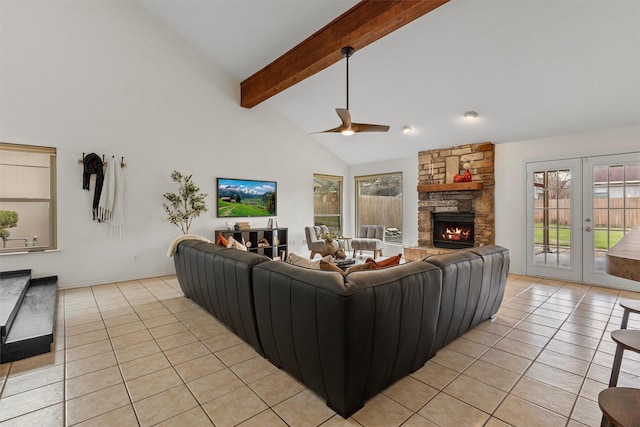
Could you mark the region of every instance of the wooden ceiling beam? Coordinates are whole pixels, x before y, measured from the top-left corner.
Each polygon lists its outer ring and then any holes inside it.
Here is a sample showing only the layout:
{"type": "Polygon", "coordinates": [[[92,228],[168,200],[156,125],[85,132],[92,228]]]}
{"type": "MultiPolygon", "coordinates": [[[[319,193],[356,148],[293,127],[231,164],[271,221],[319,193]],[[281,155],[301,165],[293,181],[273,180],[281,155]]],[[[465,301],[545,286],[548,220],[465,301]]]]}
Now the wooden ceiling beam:
{"type": "Polygon", "coordinates": [[[340,49],[345,46],[351,46],[357,51],[412,21],[448,2],[450,0],[405,0],[395,1],[363,0],[267,66],[241,82],[241,107],[251,108],[305,79],[343,59],[340,49]]]}

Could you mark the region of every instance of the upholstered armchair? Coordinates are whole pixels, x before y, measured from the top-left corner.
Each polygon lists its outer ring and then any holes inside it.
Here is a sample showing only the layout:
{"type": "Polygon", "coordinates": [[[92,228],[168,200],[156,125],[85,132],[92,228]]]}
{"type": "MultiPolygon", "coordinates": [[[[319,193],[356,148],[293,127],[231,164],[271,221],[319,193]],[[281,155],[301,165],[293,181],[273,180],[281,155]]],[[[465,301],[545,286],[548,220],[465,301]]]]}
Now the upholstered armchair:
{"type": "MultiPolygon", "coordinates": [[[[311,252],[310,255],[310,259],[314,258],[315,254],[319,254],[322,255],[322,249],[325,244],[325,240],[317,238],[317,233],[324,232],[328,233],[329,231],[328,227],[324,225],[320,226],[309,226],[305,227],[305,234],[308,248],[311,252]]],[[[344,248],[344,241],[335,241],[334,239],[333,244],[336,248],[336,250],[344,248]]]]}
{"type": "Polygon", "coordinates": [[[384,245],[384,225],[361,225],[358,236],[351,240],[351,246],[353,249],[353,257],[356,258],[356,251],[360,251],[361,255],[363,250],[368,251],[373,251],[373,258],[376,259],[378,255],[382,256],[382,252],[384,245]]]}

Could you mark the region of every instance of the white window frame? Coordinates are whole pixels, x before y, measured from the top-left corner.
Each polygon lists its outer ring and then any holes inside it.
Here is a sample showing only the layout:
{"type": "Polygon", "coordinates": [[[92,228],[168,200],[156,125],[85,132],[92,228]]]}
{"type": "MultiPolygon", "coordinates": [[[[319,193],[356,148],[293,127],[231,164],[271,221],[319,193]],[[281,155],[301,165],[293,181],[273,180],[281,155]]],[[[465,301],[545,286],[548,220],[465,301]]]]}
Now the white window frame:
{"type": "MultiPolygon", "coordinates": [[[[49,203],[48,228],[48,245],[38,245],[39,242],[31,236],[18,236],[25,239],[25,246],[6,248],[0,243],[0,254],[5,254],[52,250],[57,249],[57,222],[56,217],[57,213],[56,170],[56,148],[43,146],[25,145],[2,142],[0,142],[0,150],[11,152],[36,153],[49,155],[49,197],[41,198],[32,197],[8,196],[0,194],[0,203],[14,202],[25,203],[40,203],[44,202],[49,203]]],[[[0,168],[4,165],[0,164],[0,168]]]]}
{"type": "MultiPolygon", "coordinates": [[[[365,225],[360,223],[360,211],[361,207],[360,198],[360,183],[371,179],[392,176],[399,176],[403,183],[404,179],[402,171],[397,171],[395,172],[383,173],[371,175],[355,176],[354,179],[355,207],[355,215],[356,235],[361,225],[365,225]]],[[[377,223],[379,224],[365,224],[368,225],[385,225],[385,243],[392,245],[403,245],[402,240],[402,234],[394,236],[389,236],[388,224],[377,223]],[[399,239],[399,242],[394,240],[399,239]]],[[[399,196],[400,198],[400,211],[398,220],[401,227],[397,230],[401,233],[403,232],[403,212],[404,206],[402,201],[403,197],[403,191],[401,191],[399,196]]]]}
{"type": "Polygon", "coordinates": [[[332,227],[332,231],[336,232],[338,234],[342,234],[344,229],[343,214],[343,204],[342,200],[343,198],[344,184],[344,179],[342,176],[338,176],[322,174],[314,174],[314,185],[316,179],[323,179],[327,180],[334,181],[338,184],[339,192],[338,198],[339,206],[339,214],[315,214],[316,210],[315,189],[314,190],[314,225],[321,225],[316,223],[316,217],[319,216],[325,217],[330,216],[335,216],[339,218],[340,229],[336,230],[332,227]]]}

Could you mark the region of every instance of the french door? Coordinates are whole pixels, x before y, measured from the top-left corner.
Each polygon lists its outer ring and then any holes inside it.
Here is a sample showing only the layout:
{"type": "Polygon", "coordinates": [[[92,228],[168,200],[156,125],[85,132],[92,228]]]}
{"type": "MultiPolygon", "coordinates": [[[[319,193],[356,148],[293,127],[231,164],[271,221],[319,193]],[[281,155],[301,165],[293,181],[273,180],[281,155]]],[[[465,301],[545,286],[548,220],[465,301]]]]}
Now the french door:
{"type": "Polygon", "coordinates": [[[605,268],[606,252],[612,247],[632,228],[640,225],[640,153],[527,163],[527,199],[526,274],[632,290],[640,290],[638,283],[606,274],[605,268]]]}

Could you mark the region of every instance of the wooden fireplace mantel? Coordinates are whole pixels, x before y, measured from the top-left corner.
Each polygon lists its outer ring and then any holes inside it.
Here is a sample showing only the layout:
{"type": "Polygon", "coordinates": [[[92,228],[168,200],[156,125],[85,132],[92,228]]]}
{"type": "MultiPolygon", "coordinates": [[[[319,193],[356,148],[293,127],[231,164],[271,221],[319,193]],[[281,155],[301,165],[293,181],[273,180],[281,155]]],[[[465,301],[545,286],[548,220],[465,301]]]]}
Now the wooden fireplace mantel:
{"type": "Polygon", "coordinates": [[[463,182],[461,183],[437,184],[423,184],[417,186],[417,192],[440,192],[463,191],[480,190],[484,187],[482,182],[463,182]]]}

